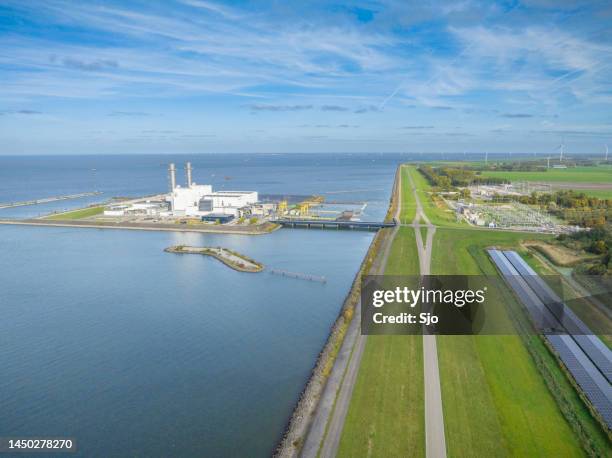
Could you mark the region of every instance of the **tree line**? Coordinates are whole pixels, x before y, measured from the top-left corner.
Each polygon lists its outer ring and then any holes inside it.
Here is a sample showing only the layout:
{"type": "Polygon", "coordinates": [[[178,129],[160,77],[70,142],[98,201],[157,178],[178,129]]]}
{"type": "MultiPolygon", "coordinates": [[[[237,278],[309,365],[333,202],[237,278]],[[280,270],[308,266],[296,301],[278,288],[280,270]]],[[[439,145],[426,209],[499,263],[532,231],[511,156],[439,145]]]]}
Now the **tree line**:
{"type": "Polygon", "coordinates": [[[612,275],[612,230],[610,225],[599,225],[587,231],[582,231],[569,234],[561,234],[556,238],[564,245],[573,249],[581,249],[599,256],[593,263],[584,266],[581,270],[590,275],[612,275]]]}
{"type": "Polygon", "coordinates": [[[419,170],[425,177],[431,185],[443,191],[453,191],[457,187],[464,187],[475,184],[506,184],[511,182],[509,180],[499,177],[487,177],[479,175],[476,171],[464,168],[448,167],[432,167],[427,165],[419,166],[419,170]]]}

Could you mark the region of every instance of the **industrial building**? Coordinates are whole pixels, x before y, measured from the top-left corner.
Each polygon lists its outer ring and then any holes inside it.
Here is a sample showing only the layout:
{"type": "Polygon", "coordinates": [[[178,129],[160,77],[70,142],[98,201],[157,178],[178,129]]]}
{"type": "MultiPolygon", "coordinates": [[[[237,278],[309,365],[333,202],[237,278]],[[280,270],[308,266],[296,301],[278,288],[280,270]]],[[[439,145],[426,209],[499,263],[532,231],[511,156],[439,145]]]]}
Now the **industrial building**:
{"type": "Polygon", "coordinates": [[[226,222],[234,218],[252,214],[251,210],[258,201],[258,193],[254,191],[220,191],[214,192],[211,185],[195,183],[192,179],[192,165],[188,161],[185,168],[186,172],[186,183],[184,187],[177,184],[175,163],[170,164],[168,169],[169,191],[165,196],[159,196],[157,201],[137,201],[125,202],[111,206],[104,211],[104,216],[114,217],[136,215],[156,216],[163,218],[185,217],[192,218],[199,218],[203,221],[215,221],[222,220],[226,222]]]}
{"type": "MultiPolygon", "coordinates": [[[[146,222],[161,223],[170,222],[180,224],[213,224],[250,225],[270,222],[302,220],[308,223],[308,228],[315,221],[319,222],[315,227],[322,227],[321,223],[338,221],[342,224],[334,224],[333,227],[352,227],[350,223],[359,222],[358,217],[362,215],[368,203],[362,202],[331,202],[325,205],[323,196],[312,196],[262,195],[262,202],[257,191],[222,190],[214,190],[212,185],[194,183],[192,164],[188,161],[185,165],[185,174],[186,180],[184,184],[177,184],[177,171],[174,162],[168,165],[168,192],[151,196],[118,201],[108,205],[98,219],[115,222],[146,222]]],[[[358,223],[354,227],[361,227],[358,223]]]]}
{"type": "Polygon", "coordinates": [[[219,192],[212,192],[203,196],[199,201],[199,215],[203,216],[209,213],[238,216],[246,209],[257,202],[258,198],[258,193],[253,191],[221,191],[219,192]]]}
{"type": "Polygon", "coordinates": [[[109,207],[104,210],[104,216],[144,215],[149,216],[156,215],[167,210],[167,206],[162,202],[155,202],[148,200],[148,201],[117,204],[109,207]]]}
{"type": "Polygon", "coordinates": [[[174,164],[169,164],[169,176],[170,192],[167,198],[170,205],[170,212],[174,216],[203,217],[211,214],[220,215],[230,215],[234,217],[240,216],[247,211],[248,207],[258,202],[258,193],[254,191],[223,191],[213,192],[212,185],[199,185],[192,181],[192,171],[191,162],[186,163],[186,174],[187,182],[185,187],[176,184],[176,170],[174,164]]]}

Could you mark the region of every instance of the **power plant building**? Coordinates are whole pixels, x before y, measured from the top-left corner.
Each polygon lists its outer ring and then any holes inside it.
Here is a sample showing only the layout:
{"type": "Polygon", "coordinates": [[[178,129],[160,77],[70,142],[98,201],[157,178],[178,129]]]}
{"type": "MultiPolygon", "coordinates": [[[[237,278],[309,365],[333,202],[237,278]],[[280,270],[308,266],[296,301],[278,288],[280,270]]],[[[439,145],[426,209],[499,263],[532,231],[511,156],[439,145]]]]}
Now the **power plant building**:
{"type": "Polygon", "coordinates": [[[185,188],[178,186],[169,194],[168,198],[170,202],[173,214],[183,216],[198,216],[200,201],[205,196],[212,194],[212,186],[208,185],[198,185],[194,183],[190,186],[185,188]]]}
{"type": "Polygon", "coordinates": [[[235,217],[240,215],[241,210],[251,205],[255,204],[258,200],[258,193],[254,191],[223,191],[213,192],[212,185],[199,185],[191,181],[192,177],[192,168],[189,162],[186,165],[187,187],[182,187],[176,184],[175,168],[174,164],[170,164],[169,171],[170,192],[167,199],[170,203],[170,210],[174,216],[182,216],[199,217],[213,214],[230,215],[235,217]]]}
{"type": "Polygon", "coordinates": [[[169,191],[161,201],[152,202],[148,200],[144,201],[132,201],[113,205],[105,209],[104,215],[114,217],[136,215],[167,217],[191,217],[216,220],[224,219],[231,219],[251,213],[252,209],[258,200],[258,193],[253,191],[222,191],[214,192],[212,186],[197,184],[192,181],[192,171],[191,162],[186,163],[186,187],[177,185],[175,164],[170,164],[168,170],[169,191]]]}
{"type": "Polygon", "coordinates": [[[216,214],[220,214],[238,216],[241,209],[256,203],[258,200],[258,193],[253,191],[219,191],[204,196],[200,201],[200,212],[204,213],[211,212],[216,214]]]}

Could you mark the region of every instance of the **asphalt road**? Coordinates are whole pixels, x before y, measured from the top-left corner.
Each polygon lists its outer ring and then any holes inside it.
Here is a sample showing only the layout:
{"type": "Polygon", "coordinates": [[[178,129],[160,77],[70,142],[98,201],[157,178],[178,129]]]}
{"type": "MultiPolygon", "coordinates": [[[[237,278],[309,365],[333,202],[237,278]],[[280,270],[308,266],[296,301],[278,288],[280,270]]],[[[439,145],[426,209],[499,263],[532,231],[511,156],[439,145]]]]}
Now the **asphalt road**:
{"type": "MultiPolygon", "coordinates": [[[[321,403],[300,456],[307,458],[317,457],[320,448],[320,457],[331,458],[336,456],[344,424],[352,395],[367,337],[360,334],[358,323],[361,315],[355,315],[339,355],[341,360],[337,360],[320,402],[321,403]]],[[[439,458],[446,457],[446,446],[436,339],[436,335],[423,335],[424,366],[426,453],[427,458],[439,458]]],[[[417,194],[412,178],[409,177],[416,204],[416,215],[412,225],[415,231],[421,275],[428,275],[430,271],[433,240],[436,228],[427,217],[417,194]],[[420,230],[420,222],[422,218],[427,228],[427,236],[424,242],[420,230]]],[[[394,238],[400,226],[401,196],[401,170],[398,169],[396,192],[397,206],[395,217],[397,224],[387,242],[382,256],[372,269],[372,274],[383,274],[394,238]]]]}
{"type": "MultiPolygon", "coordinates": [[[[446,458],[446,448],[439,368],[438,360],[436,336],[423,334],[424,383],[426,450],[427,458],[446,458]]],[[[416,214],[413,222],[417,243],[421,275],[429,275],[431,271],[431,256],[433,245],[433,239],[436,229],[427,217],[424,211],[411,176],[409,175],[410,183],[416,203],[416,214]],[[427,234],[425,244],[420,230],[420,222],[421,218],[425,222],[427,229],[427,234]]]]}

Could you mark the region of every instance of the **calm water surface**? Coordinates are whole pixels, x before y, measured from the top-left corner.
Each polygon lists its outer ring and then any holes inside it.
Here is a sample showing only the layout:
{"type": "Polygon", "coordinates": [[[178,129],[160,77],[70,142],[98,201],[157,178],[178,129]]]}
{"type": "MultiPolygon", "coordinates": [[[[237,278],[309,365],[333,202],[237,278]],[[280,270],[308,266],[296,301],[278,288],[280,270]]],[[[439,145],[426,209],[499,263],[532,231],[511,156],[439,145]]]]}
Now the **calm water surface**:
{"type": "MultiPolygon", "coordinates": [[[[76,438],[81,456],[268,456],[281,434],[371,240],[372,232],[281,230],[263,237],[63,228],[0,226],[0,435],[65,436],[76,438]],[[211,258],[164,253],[162,249],[173,244],[220,245],[240,251],[270,267],[326,276],[326,285],[267,274],[237,273],[211,258]]],[[[367,217],[381,219],[386,209],[395,166],[403,157],[356,156],[222,155],[214,156],[171,157],[178,165],[189,158],[196,166],[195,180],[226,189],[252,189],[263,193],[324,194],[328,200],[368,200],[367,217]]],[[[56,157],[0,158],[0,202],[96,190],[104,191],[104,200],[117,195],[135,196],[165,191],[168,157],[156,156],[56,157]]],[[[0,217],[26,216],[83,205],[96,199],[75,201],[0,211],[0,217]]]]}

